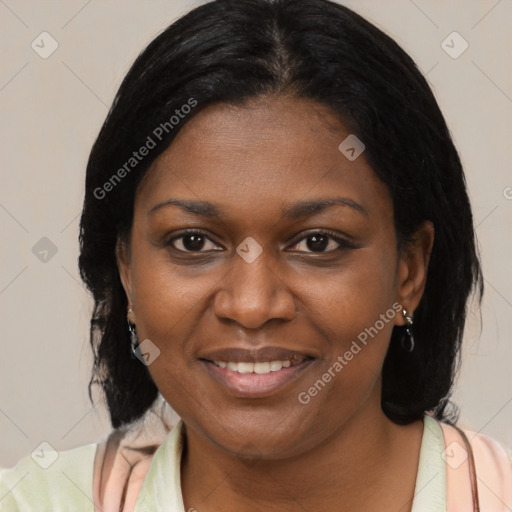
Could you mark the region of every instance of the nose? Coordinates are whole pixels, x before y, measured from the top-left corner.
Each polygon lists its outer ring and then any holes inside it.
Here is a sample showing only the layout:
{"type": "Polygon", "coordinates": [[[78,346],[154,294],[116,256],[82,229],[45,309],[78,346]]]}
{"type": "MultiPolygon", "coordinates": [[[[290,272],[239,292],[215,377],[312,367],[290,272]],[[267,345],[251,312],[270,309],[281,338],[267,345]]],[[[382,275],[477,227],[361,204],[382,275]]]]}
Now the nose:
{"type": "Polygon", "coordinates": [[[234,261],[214,299],[214,312],[218,318],[227,319],[237,322],[241,326],[248,329],[258,329],[271,319],[292,320],[295,316],[295,303],[292,294],[282,279],[277,275],[276,270],[270,267],[264,252],[255,261],[248,263],[236,253],[234,261]]]}

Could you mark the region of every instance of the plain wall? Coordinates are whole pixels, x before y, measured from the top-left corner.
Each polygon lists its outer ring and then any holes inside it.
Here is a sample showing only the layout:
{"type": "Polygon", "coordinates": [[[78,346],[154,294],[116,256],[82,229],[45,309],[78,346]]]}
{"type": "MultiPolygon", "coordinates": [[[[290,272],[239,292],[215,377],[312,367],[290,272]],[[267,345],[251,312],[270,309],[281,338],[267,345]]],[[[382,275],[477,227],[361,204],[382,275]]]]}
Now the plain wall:
{"type": "MultiPolygon", "coordinates": [[[[0,3],[0,35],[3,52],[0,74],[1,156],[0,221],[2,225],[0,279],[0,466],[10,466],[45,440],[58,450],[100,440],[111,429],[101,400],[92,407],[86,391],[92,362],[87,337],[92,302],[77,276],[78,226],[83,196],[84,173],[88,154],[122,78],[137,55],[167,25],[199,2],[176,0],[46,1],[6,0],[0,3]],[[58,49],[44,60],[30,46],[44,30],[58,42],[58,49]],[[39,260],[48,249],[47,262],[39,260]]],[[[384,30],[408,51],[428,78],[452,132],[465,167],[482,257],[486,288],[481,313],[474,309],[469,316],[464,346],[462,368],[453,399],[462,409],[460,425],[488,434],[512,448],[512,264],[512,157],[510,149],[512,130],[512,74],[511,43],[512,1],[418,0],[348,0],[344,2],[384,30]],[[440,43],[455,30],[470,44],[461,56],[454,60],[443,49],[440,43]]]]}

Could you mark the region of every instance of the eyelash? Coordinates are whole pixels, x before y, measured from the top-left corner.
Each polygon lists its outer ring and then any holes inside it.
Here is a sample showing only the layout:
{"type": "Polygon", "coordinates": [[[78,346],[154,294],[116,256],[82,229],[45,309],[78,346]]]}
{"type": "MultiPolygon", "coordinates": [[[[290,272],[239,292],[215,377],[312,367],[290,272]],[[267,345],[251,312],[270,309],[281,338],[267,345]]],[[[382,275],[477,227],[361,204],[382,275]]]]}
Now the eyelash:
{"type": "MultiPolygon", "coordinates": [[[[353,244],[342,238],[338,235],[328,230],[320,230],[308,233],[300,238],[297,238],[290,246],[294,246],[310,237],[317,235],[321,235],[326,236],[330,239],[334,240],[340,246],[332,250],[326,251],[298,251],[302,253],[313,254],[329,254],[342,249],[347,249],[356,247],[353,244]]],[[[208,235],[207,233],[199,229],[192,229],[181,233],[181,234],[170,239],[165,245],[170,246],[177,251],[188,254],[197,254],[206,253],[210,251],[190,251],[179,249],[173,246],[173,242],[182,238],[188,235],[199,235],[207,239],[213,243],[215,243],[208,235]]]]}

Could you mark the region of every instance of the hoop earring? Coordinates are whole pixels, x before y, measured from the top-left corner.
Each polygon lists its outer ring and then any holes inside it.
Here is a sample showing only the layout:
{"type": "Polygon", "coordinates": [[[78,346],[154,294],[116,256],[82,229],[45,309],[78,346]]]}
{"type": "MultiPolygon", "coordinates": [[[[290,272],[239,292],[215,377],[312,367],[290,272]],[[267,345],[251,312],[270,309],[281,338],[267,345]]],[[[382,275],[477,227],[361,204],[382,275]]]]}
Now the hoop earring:
{"type": "Polygon", "coordinates": [[[401,343],[402,349],[409,353],[414,350],[415,344],[414,337],[412,331],[413,321],[412,316],[409,316],[407,310],[403,307],[402,313],[406,323],[404,336],[402,336],[401,343]],[[408,340],[408,347],[405,343],[406,337],[408,340]]]}
{"type": "Polygon", "coordinates": [[[128,311],[127,320],[129,334],[130,338],[130,342],[131,352],[132,357],[136,357],[136,351],[139,347],[137,334],[135,328],[135,324],[131,323],[129,319],[129,312],[133,313],[133,311],[131,307],[130,307],[128,311]]]}

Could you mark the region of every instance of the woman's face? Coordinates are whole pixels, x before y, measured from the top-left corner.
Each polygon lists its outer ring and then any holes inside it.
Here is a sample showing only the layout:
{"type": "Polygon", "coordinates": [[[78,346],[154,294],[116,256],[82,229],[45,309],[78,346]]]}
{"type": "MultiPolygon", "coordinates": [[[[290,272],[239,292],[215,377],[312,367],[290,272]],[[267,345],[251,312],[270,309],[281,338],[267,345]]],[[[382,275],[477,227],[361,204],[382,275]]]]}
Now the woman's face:
{"type": "Polygon", "coordinates": [[[381,370],[394,324],[404,324],[399,304],[414,310],[421,294],[421,269],[431,240],[421,247],[421,256],[408,258],[398,254],[391,198],[362,155],[352,161],[337,147],[350,134],[328,108],[309,100],[281,96],[257,100],[242,108],[220,103],[206,108],[186,124],[169,147],[153,164],[137,190],[130,248],[118,250],[118,261],[124,286],[133,309],[140,344],[145,340],[151,377],[166,400],[198,435],[233,453],[274,457],[292,456],[319,444],[359,415],[380,415],[381,370]]]}

